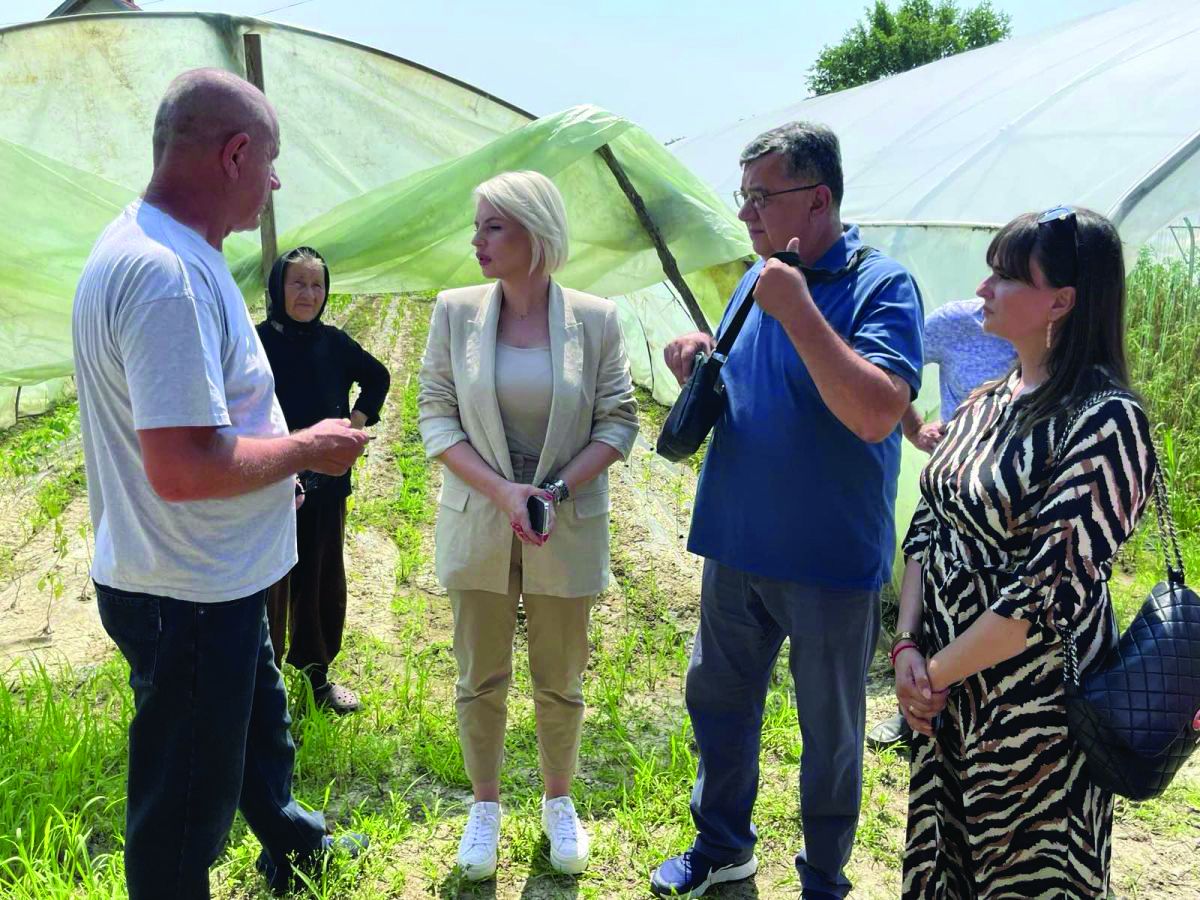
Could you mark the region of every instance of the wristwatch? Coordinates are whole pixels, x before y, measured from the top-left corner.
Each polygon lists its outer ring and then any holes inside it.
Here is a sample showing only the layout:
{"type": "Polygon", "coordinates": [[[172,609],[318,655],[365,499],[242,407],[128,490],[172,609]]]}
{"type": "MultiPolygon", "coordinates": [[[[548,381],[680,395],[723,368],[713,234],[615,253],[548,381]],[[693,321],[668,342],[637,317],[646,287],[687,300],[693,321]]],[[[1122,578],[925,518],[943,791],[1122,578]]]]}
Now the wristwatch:
{"type": "Polygon", "coordinates": [[[545,490],[549,491],[553,496],[556,505],[561,503],[568,499],[570,495],[569,489],[565,481],[559,479],[552,482],[550,481],[544,482],[540,487],[545,490]]]}

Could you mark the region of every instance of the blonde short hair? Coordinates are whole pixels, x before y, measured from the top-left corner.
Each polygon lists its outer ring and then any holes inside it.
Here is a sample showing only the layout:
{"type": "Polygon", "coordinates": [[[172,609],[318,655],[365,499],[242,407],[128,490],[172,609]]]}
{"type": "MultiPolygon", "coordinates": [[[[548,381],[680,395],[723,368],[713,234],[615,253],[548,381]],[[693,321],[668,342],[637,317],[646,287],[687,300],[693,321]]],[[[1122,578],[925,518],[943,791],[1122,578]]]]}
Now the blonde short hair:
{"type": "Polygon", "coordinates": [[[532,252],[530,274],[542,269],[547,275],[552,274],[566,263],[568,256],[568,230],[566,213],[561,194],[550,179],[535,171],[503,172],[478,186],[474,192],[475,197],[486,200],[503,215],[523,226],[530,235],[532,252]]]}

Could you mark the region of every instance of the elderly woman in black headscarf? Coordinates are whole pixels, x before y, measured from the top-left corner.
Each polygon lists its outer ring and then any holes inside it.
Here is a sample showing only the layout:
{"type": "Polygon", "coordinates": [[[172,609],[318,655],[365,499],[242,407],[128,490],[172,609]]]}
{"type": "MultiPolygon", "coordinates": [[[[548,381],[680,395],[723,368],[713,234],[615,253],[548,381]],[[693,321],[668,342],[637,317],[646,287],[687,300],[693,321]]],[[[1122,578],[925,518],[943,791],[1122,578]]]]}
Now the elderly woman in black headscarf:
{"type": "MultiPolygon", "coordinates": [[[[290,430],[303,429],[325,418],[348,418],[355,429],[375,424],[390,385],[388,369],[344,332],[320,321],[329,292],[330,272],[321,254],[309,247],[299,247],[281,256],[274,265],[268,281],[269,302],[267,319],[256,327],[274,373],[276,393],[290,430]],[[351,409],[350,389],[356,383],[361,390],[351,409]]],[[[346,613],[346,585],[343,552],[346,500],[351,492],[351,473],[334,477],[303,471],[298,478],[305,494],[297,512],[298,562],[294,568],[268,591],[267,610],[277,663],[283,665],[285,636],[289,645],[286,660],[309,677],[316,701],[340,714],[357,710],[360,702],[354,692],[329,680],[328,668],[340,649],[346,613]]]]}

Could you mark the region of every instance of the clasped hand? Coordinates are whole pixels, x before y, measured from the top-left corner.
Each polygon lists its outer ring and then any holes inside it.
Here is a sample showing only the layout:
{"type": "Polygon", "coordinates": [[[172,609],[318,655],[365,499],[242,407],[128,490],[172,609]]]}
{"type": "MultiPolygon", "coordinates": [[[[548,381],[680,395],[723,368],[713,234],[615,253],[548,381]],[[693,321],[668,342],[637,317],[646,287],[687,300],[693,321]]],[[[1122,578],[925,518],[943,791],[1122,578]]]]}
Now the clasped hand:
{"type": "Polygon", "coordinates": [[[512,482],[508,482],[503,489],[498,504],[509,517],[511,526],[518,539],[527,544],[540,547],[548,540],[553,531],[556,521],[556,515],[552,493],[533,485],[512,482]],[[528,501],[531,496],[541,496],[550,500],[546,535],[541,535],[534,531],[528,512],[528,501]]]}
{"type": "Polygon", "coordinates": [[[933,691],[928,675],[928,662],[915,647],[902,649],[897,655],[895,662],[895,690],[902,714],[913,730],[927,736],[933,736],[933,719],[945,708],[949,693],[933,691]]]}

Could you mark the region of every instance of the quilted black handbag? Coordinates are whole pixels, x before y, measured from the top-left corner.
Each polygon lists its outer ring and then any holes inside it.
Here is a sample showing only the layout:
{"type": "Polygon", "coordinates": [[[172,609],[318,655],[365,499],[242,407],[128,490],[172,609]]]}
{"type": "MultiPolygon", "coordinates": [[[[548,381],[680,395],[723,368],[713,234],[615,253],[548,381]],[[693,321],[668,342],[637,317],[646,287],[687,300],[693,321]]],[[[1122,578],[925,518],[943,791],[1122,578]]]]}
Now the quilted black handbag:
{"type": "MultiPolygon", "coordinates": [[[[1160,539],[1166,564],[1167,579],[1156,585],[1114,649],[1081,679],[1079,675],[1075,634],[1069,623],[1064,630],[1065,690],[1069,733],[1083,751],[1089,776],[1100,787],[1133,800],[1145,800],[1161,794],[1200,743],[1200,597],[1185,584],[1185,575],[1162,468],[1156,465],[1153,493],[1160,539]]],[[[1107,396],[1129,396],[1125,392],[1111,391],[1090,397],[1084,408],[1107,396]]]]}
{"type": "MultiPolygon", "coordinates": [[[[725,408],[725,394],[720,371],[756,299],[752,289],[746,295],[730,323],[720,337],[711,355],[697,354],[690,376],[669,413],[658,438],[656,448],[659,454],[675,463],[684,460],[696,453],[719,419],[725,408]]],[[[810,269],[802,264],[798,255],[784,250],[771,256],[803,271],[809,286],[836,281],[854,272],[871,249],[865,245],[858,248],[845,267],[837,271],[810,269]]]]}

